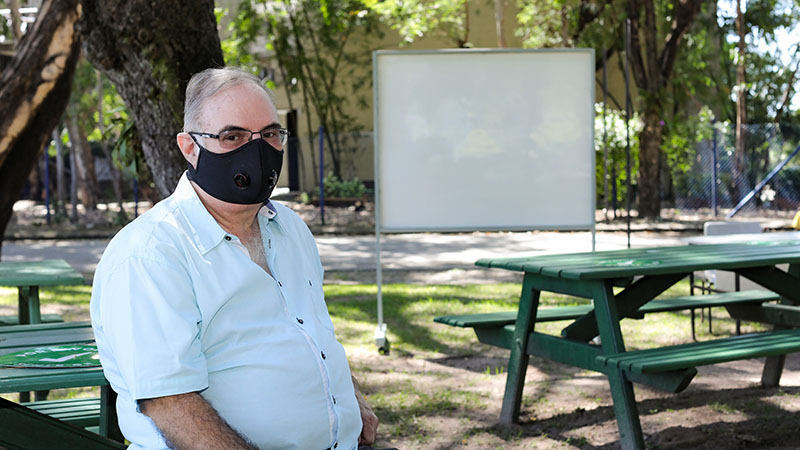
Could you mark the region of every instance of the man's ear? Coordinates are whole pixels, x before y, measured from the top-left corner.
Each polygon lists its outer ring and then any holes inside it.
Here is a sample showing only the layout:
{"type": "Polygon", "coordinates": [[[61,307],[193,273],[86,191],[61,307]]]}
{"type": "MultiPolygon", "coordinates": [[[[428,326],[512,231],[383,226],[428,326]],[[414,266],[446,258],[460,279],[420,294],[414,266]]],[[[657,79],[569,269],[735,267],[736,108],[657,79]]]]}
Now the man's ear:
{"type": "Polygon", "coordinates": [[[198,156],[199,150],[197,145],[189,134],[184,132],[176,134],[177,142],[183,156],[192,166],[196,168],[196,164],[198,156]]]}

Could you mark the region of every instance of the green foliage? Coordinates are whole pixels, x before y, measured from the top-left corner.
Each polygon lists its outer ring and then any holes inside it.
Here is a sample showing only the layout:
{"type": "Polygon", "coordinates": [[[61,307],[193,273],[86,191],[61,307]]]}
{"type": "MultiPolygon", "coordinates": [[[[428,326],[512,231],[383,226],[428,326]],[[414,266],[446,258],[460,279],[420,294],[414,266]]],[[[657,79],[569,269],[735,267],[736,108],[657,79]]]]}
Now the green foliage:
{"type": "MultiPolygon", "coordinates": [[[[719,122],[734,122],[736,117],[735,91],[738,35],[735,23],[735,5],[731,2],[703,2],[700,12],[690,25],[679,44],[674,66],[663,85],[656,90],[645,91],[641,86],[634,106],[640,111],[649,106],[657,112],[663,124],[661,148],[663,161],[674,181],[685,185],[701,175],[687,175],[694,163],[696,142],[709,137],[711,117],[716,116],[719,122]]],[[[797,3],[787,0],[755,0],[746,2],[745,21],[748,35],[746,41],[747,123],[768,123],[775,120],[781,107],[785,107],[784,117],[794,116],[792,104],[783,105],[785,96],[795,92],[790,83],[800,62],[800,45],[784,48],[777,47],[778,30],[793,30],[800,21],[800,8],[797,3]],[[792,59],[791,65],[780,61],[788,56],[792,59]]],[[[601,51],[609,49],[620,58],[610,58],[609,72],[624,70],[624,24],[629,12],[626,1],[547,0],[534,2],[520,0],[516,34],[522,38],[524,47],[578,46],[595,48],[599,60],[601,51]]],[[[659,55],[673,26],[676,4],[668,0],[651,0],[656,14],[656,37],[659,55]]],[[[768,152],[753,142],[744,158],[753,166],[763,165],[758,156],[765,158],[768,152]]],[[[611,95],[609,101],[621,109],[623,104],[618,87],[611,95]]],[[[602,182],[600,165],[597,178],[602,182]]],[[[611,160],[618,162],[612,150],[611,160]]],[[[640,17],[640,26],[644,26],[644,19],[640,17]]]]}
{"type": "Polygon", "coordinates": [[[131,119],[120,123],[121,129],[112,151],[115,165],[126,174],[133,177],[137,176],[139,167],[146,166],[143,160],[144,156],[140,146],[134,123],[131,119]]]}
{"type": "MultiPolygon", "coordinates": [[[[613,195],[614,184],[616,187],[616,199],[618,205],[623,205],[626,198],[626,148],[627,144],[626,133],[625,112],[607,108],[605,115],[605,146],[604,139],[603,103],[595,103],[594,141],[595,147],[596,176],[598,205],[604,205],[601,199],[605,194],[605,182],[603,178],[604,156],[604,147],[606,152],[607,168],[606,175],[610,184],[608,190],[609,196],[613,195]]],[[[638,169],[638,161],[639,145],[638,134],[642,127],[642,121],[638,114],[634,113],[630,118],[628,131],[630,138],[631,167],[630,172],[634,177],[638,169]]],[[[611,204],[610,196],[607,204],[611,204]]]]}
{"type": "Polygon", "coordinates": [[[68,111],[77,117],[79,126],[89,142],[110,142],[113,147],[112,155],[114,166],[131,176],[136,175],[135,159],[143,160],[143,156],[140,146],[131,148],[132,139],[131,134],[136,132],[124,101],[117,91],[115,87],[107,77],[101,76],[102,92],[103,123],[99,124],[97,71],[87,60],[81,60],[76,68],[68,111]]]}
{"type": "Polygon", "coordinates": [[[523,47],[529,48],[552,47],[592,47],[598,50],[609,48],[621,49],[620,27],[625,18],[624,5],[619,1],[614,2],[574,0],[545,0],[533,2],[525,0],[518,0],[517,26],[514,34],[522,39],[523,47]]]}
{"type": "MultiPolygon", "coordinates": [[[[0,44],[11,43],[13,40],[13,33],[11,28],[10,17],[7,22],[4,18],[0,18],[0,44]]],[[[0,8],[5,8],[6,6],[4,1],[0,0],[0,8]]]]}
{"type": "Polygon", "coordinates": [[[554,0],[534,2],[518,0],[519,11],[517,15],[518,26],[514,34],[522,39],[523,46],[527,48],[553,47],[562,45],[567,46],[571,42],[564,42],[562,38],[562,10],[568,6],[574,7],[578,5],[579,0],[554,0]]]}
{"type": "Polygon", "coordinates": [[[365,0],[365,5],[380,16],[380,20],[398,32],[404,44],[409,44],[425,36],[438,36],[453,40],[461,48],[471,47],[468,36],[468,4],[466,0],[365,0]]]}
{"type": "MultiPolygon", "coordinates": [[[[317,126],[323,126],[333,171],[338,176],[342,175],[342,160],[349,154],[353,154],[358,148],[347,138],[363,129],[349,112],[355,107],[365,105],[369,91],[362,88],[371,81],[367,36],[376,37],[376,18],[360,0],[321,0],[277,1],[254,0],[242,2],[230,24],[231,38],[222,43],[227,63],[247,66],[256,69],[266,63],[251,58],[252,46],[262,38],[266,38],[266,48],[274,57],[280,77],[275,77],[274,84],[284,88],[289,99],[293,93],[302,93],[305,111],[313,111],[317,126]]],[[[310,116],[306,114],[308,129],[317,129],[311,123],[310,116]]]]}
{"type": "Polygon", "coordinates": [[[340,180],[334,173],[329,173],[329,175],[325,177],[323,182],[325,195],[327,197],[359,198],[365,195],[366,189],[362,182],[357,177],[350,180],[340,180]]]}

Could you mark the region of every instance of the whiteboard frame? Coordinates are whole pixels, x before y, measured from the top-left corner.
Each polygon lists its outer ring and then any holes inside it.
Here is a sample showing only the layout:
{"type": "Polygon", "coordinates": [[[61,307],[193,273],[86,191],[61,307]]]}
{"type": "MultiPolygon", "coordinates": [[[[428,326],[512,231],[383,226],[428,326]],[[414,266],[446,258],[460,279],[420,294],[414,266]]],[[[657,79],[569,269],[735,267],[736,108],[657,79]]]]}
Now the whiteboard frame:
{"type": "MultiPolygon", "coordinates": [[[[383,207],[381,203],[380,156],[379,139],[380,133],[379,120],[380,114],[378,72],[378,58],[382,55],[423,55],[470,54],[534,53],[587,53],[594,62],[595,51],[591,48],[535,49],[501,49],[484,48],[480,49],[449,49],[427,50],[378,50],[373,52],[373,123],[374,155],[374,186],[376,234],[385,233],[442,232],[503,231],[529,231],[536,230],[591,231],[594,243],[596,200],[596,184],[595,175],[596,157],[594,149],[594,126],[592,126],[591,135],[592,148],[590,153],[592,172],[589,223],[583,224],[530,225],[508,226],[467,226],[427,227],[423,226],[415,227],[384,227],[382,221],[383,207]]],[[[593,70],[590,82],[590,93],[591,99],[589,106],[593,118],[596,97],[596,83],[593,70]]]]}

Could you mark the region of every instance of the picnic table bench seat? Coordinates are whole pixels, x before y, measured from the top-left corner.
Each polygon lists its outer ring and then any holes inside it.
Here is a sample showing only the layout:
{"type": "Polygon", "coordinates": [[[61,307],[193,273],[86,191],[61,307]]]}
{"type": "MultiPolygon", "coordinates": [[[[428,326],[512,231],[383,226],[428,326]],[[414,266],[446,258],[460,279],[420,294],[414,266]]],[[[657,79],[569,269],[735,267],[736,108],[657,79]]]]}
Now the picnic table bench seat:
{"type": "MultiPolygon", "coordinates": [[[[0,326],[12,326],[20,324],[19,320],[19,316],[15,315],[8,315],[4,316],[0,316],[0,326]]],[[[59,323],[64,322],[63,318],[57,314],[41,314],[41,323],[59,323]]]]}
{"type": "MultiPolygon", "coordinates": [[[[665,312],[710,307],[717,307],[741,304],[758,304],[771,301],[779,300],[780,296],[770,291],[756,290],[693,296],[684,296],[664,299],[654,300],[643,305],[631,318],[641,319],[646,313],[665,312]]],[[[435,322],[457,327],[474,328],[495,328],[515,323],[517,316],[517,311],[509,311],[505,312],[443,316],[434,318],[435,322]]],[[[589,303],[585,305],[567,306],[548,308],[542,308],[537,311],[536,322],[544,322],[576,319],[591,311],[592,307],[589,303]]]]}
{"type": "Polygon", "coordinates": [[[598,355],[595,359],[598,363],[610,368],[618,368],[631,373],[654,373],[681,370],[703,365],[709,365],[745,359],[779,355],[800,351],[800,329],[796,328],[763,333],[755,333],[700,342],[695,342],[664,347],[630,351],[623,353],[607,355],[598,355]]]}
{"type": "Polygon", "coordinates": [[[70,399],[52,400],[21,403],[26,407],[75,426],[84,428],[100,426],[101,398],[80,398],[78,399],[70,399]]]}

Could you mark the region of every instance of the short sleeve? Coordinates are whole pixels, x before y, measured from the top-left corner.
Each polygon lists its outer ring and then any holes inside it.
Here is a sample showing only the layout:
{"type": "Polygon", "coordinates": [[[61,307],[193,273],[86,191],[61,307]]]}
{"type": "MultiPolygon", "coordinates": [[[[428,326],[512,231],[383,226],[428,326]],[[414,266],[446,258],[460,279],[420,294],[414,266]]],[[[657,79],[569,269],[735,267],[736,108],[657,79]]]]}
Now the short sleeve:
{"type": "Polygon", "coordinates": [[[138,256],[127,258],[115,267],[102,273],[95,280],[92,298],[93,314],[99,314],[99,318],[93,318],[102,331],[97,341],[101,357],[112,358],[122,382],[134,400],[167,396],[203,390],[208,387],[207,369],[199,338],[201,315],[196,302],[190,277],[181,266],[157,259],[138,256]]]}

